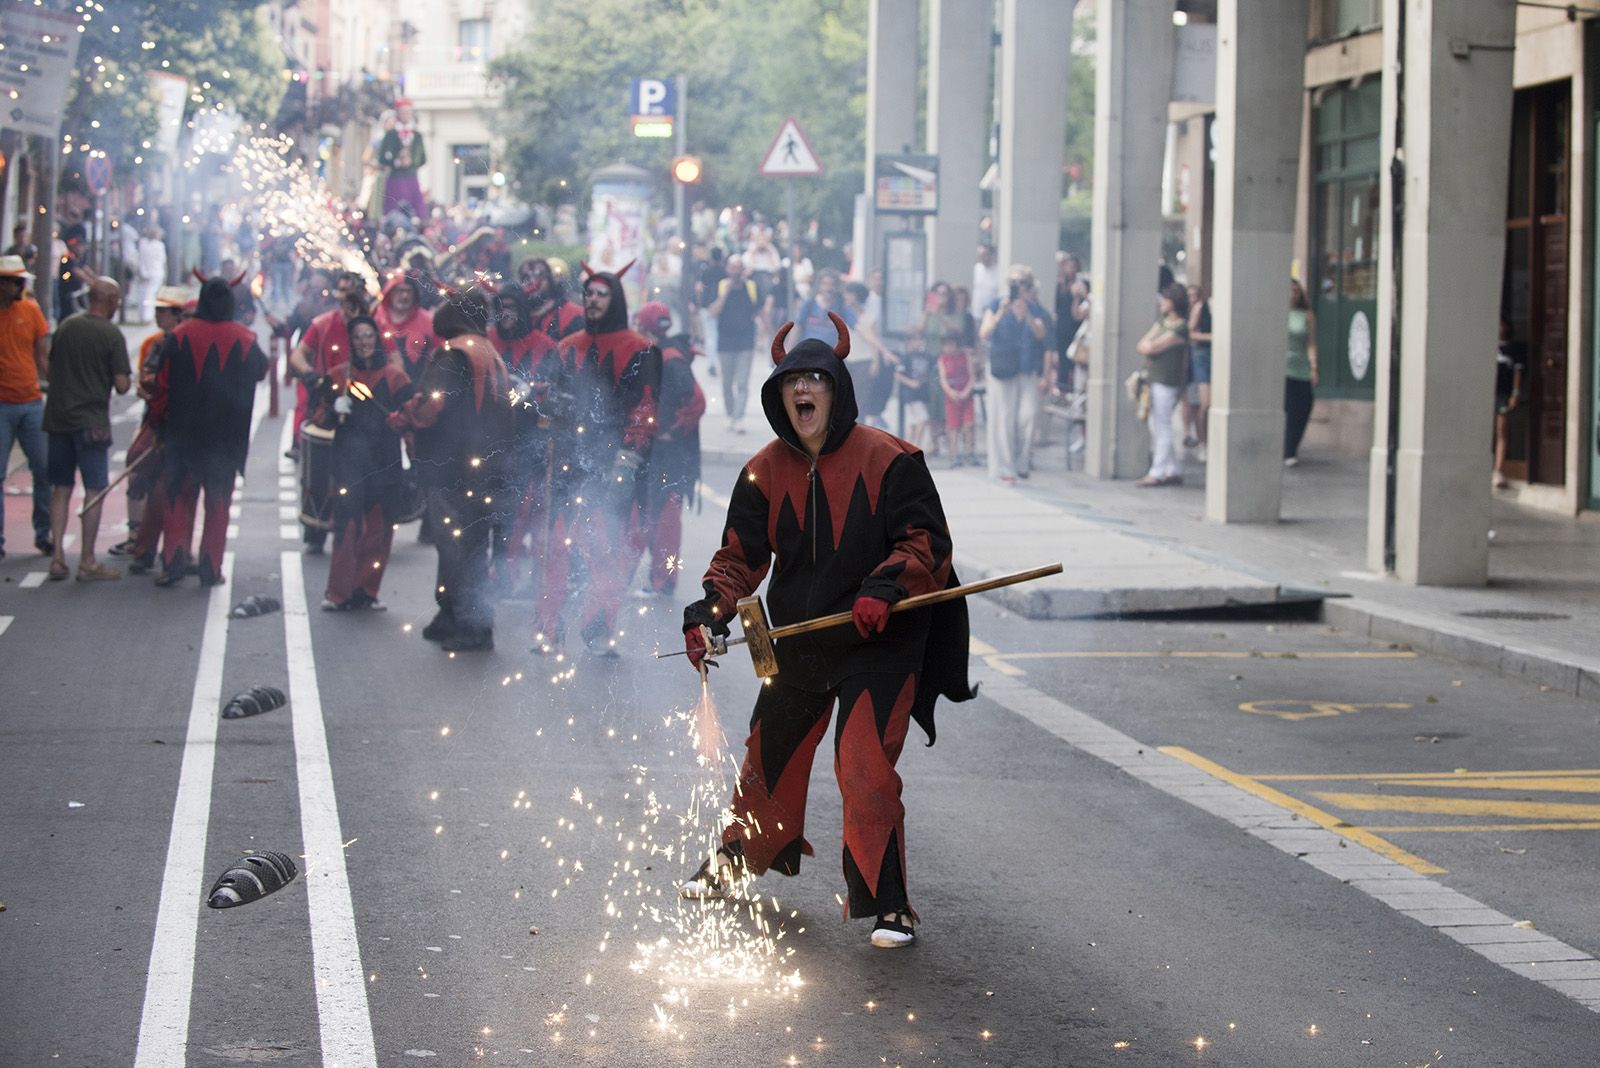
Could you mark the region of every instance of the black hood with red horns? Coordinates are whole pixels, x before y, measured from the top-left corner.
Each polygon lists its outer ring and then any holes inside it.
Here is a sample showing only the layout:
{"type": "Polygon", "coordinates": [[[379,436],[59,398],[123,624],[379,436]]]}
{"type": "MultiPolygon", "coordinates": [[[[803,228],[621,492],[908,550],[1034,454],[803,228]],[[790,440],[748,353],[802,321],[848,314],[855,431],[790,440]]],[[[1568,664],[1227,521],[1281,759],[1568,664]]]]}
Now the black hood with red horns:
{"type": "Polygon", "coordinates": [[[830,311],[829,316],[837,329],[839,340],[835,346],[816,339],[805,339],[785,354],[783,343],[795,324],[790,321],[778,331],[772,342],[772,352],[775,368],[761,388],[762,406],[770,425],[781,440],[803,451],[800,440],[789,419],[782,397],[782,378],[793,371],[819,370],[827,374],[833,382],[832,401],[827,437],[821,450],[824,454],[832,452],[840,446],[856,424],[859,412],[851,376],[845,364],[850,348],[850,336],[846,324],[830,311]]]}
{"type": "Polygon", "coordinates": [[[621,278],[634,264],[633,260],[616,272],[597,272],[590,269],[587,264],[582,264],[585,289],[591,281],[601,281],[609,287],[611,292],[611,301],[606,314],[598,324],[584,323],[590,334],[605,334],[628,329],[629,321],[626,297],[621,278]]]}

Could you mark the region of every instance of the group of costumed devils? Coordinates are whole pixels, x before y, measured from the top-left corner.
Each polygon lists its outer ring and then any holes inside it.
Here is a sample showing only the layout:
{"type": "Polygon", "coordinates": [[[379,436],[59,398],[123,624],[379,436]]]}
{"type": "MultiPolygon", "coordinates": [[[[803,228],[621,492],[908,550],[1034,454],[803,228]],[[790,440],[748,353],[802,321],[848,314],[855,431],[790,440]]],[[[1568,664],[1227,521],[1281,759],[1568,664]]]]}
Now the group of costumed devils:
{"type": "Polygon", "coordinates": [[[516,283],[480,283],[453,293],[431,314],[422,308],[417,282],[401,273],[390,279],[372,313],[354,276],[336,282],[337,306],[313,318],[288,361],[302,385],[296,416],[301,467],[323,466],[322,493],[308,493],[302,508],[307,552],[320,552],[330,530],[334,538],[324,610],[381,608],[378,591],[396,524],[421,514],[424,536],[438,549],[437,614],[422,633],[452,652],[493,648],[494,601],[505,595],[531,591],[536,599],[536,651],[557,653],[565,643],[569,591],[579,590],[576,628],[595,652],[615,656],[615,626],[628,581],[648,553],[651,590],[670,594],[681,537],[682,510],[699,476],[698,422],[706,404],[690,369],[690,346],[670,336],[671,312],[662,304],[647,304],[631,330],[619,273],[585,271],[582,307],[565,299],[543,260],[522,264],[516,283]]]}

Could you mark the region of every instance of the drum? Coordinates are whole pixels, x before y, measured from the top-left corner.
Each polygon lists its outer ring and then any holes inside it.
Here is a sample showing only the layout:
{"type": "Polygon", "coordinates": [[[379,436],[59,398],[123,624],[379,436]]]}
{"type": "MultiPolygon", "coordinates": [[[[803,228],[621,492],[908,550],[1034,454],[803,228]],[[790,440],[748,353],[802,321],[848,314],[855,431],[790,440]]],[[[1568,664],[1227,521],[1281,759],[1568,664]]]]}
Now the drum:
{"type": "Polygon", "coordinates": [[[333,474],[333,446],[336,433],[335,429],[323,428],[308,421],[301,426],[301,450],[300,467],[301,499],[300,522],[312,530],[326,531],[333,528],[333,500],[335,492],[333,474]]]}

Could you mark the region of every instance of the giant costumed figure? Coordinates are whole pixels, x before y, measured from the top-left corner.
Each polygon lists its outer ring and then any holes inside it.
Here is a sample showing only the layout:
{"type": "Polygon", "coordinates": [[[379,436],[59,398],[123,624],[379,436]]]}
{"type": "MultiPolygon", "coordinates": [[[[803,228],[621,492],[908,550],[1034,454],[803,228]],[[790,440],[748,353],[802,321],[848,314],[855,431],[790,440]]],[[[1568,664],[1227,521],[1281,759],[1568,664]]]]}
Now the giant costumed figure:
{"type": "Polygon", "coordinates": [[[872,945],[889,948],[911,944],[917,919],[908,897],[901,779],[894,769],[913,718],[933,741],[936,698],[969,700],[967,609],[961,599],[890,616],[896,601],[956,586],[951,539],[935,484],[919,449],[883,431],[858,423],[853,385],[843,359],[849,352],[848,328],[836,315],[837,344],[805,339],[786,355],[782,345],[793,324],[780,329],[771,347],[776,367],[761,389],[762,406],[777,436],[745,464],[731,493],[722,542],[703,578],[705,597],[685,609],[683,634],[690,661],[703,671],[708,631],[723,635],[740,599],[753,594],[770,571],[767,600],[770,623],[778,625],[849,611],[855,624],[786,638],[775,648],[780,671],[757,696],[741,774],[720,848],[680,890],[687,897],[719,896],[744,872],[797,874],[801,856],[813,853],[804,836],[807,791],[813,759],[836,702],[835,769],[843,800],[843,865],[851,917],[875,917],[872,945]]]}
{"type": "Polygon", "coordinates": [[[630,328],[621,279],[632,263],[613,273],[584,271],[584,331],[564,337],[559,348],[560,369],[554,405],[565,416],[558,432],[552,523],[536,616],[535,652],[552,654],[563,646],[568,576],[575,556],[585,568],[588,582],[579,621],[580,635],[591,650],[606,656],[615,655],[615,623],[635,558],[627,537],[628,518],[656,430],[655,412],[661,384],[661,352],[648,339],[630,328]]]}
{"type": "Polygon", "coordinates": [[[235,480],[245,469],[256,384],[265,377],[268,363],[253,331],[234,321],[234,296],[228,280],[216,276],[203,282],[194,318],[175,326],[164,343],[150,401],[155,424],[160,428],[162,475],[166,499],[166,515],[162,538],[162,572],[156,582],[165,587],[179,582],[190,570],[190,548],[200,492],[205,494],[204,520],[197,563],[201,584],[214,586],[224,581],[221,568],[235,480]]]}
{"type": "Polygon", "coordinates": [[[407,204],[418,221],[427,219],[427,210],[418,179],[418,170],[428,161],[422,134],[416,129],[413,104],[408,98],[395,101],[396,125],[384,134],[378,149],[378,163],[385,177],[383,212],[385,216],[402,204],[407,204]]]}

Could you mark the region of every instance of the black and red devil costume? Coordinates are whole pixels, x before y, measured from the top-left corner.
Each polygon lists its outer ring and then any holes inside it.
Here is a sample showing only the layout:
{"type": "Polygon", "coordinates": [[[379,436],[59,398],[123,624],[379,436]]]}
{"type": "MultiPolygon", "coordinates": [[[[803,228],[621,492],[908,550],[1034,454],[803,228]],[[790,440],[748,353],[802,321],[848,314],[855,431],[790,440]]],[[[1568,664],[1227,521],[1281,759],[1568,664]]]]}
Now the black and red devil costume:
{"type": "Polygon", "coordinates": [[[535,561],[542,560],[545,550],[545,536],[549,523],[549,468],[554,455],[549,404],[550,388],[561,372],[556,338],[535,326],[530,299],[521,287],[506,284],[494,293],[495,318],[489,336],[507,365],[520,398],[515,415],[516,440],[507,470],[517,489],[515,511],[495,542],[496,563],[507,571],[502,580],[504,588],[515,590],[531,577],[535,561]]]}
{"type": "Polygon", "coordinates": [[[562,419],[558,428],[556,482],[552,495],[552,524],[536,617],[535,650],[545,651],[561,645],[569,569],[575,553],[585,566],[589,584],[580,619],[580,634],[593,649],[609,655],[617,615],[635,559],[627,535],[628,520],[656,430],[656,409],[662,375],[660,350],[646,337],[628,328],[626,300],[620,279],[629,267],[615,273],[589,273],[585,280],[586,318],[584,331],[564,338],[559,347],[560,369],[552,403],[562,419]],[[586,309],[590,301],[605,305],[603,314],[591,320],[586,309]]]}
{"type": "Polygon", "coordinates": [[[785,355],[782,342],[793,324],[783,327],[772,344],[776,368],[761,389],[763,408],[777,436],[744,466],[732,491],[722,543],[703,578],[706,597],[685,609],[685,641],[695,662],[702,624],[724,634],[738,600],[755,592],[771,568],[767,597],[769,623],[775,626],[842,611],[854,612],[857,624],[784,639],[775,647],[780,671],[757,696],[739,785],[730,803],[735,818],[723,835],[722,861],[736,859],[757,875],[771,868],[792,876],[811,847],[804,837],[806,794],[813,758],[837,701],[835,762],[844,813],[844,866],[850,916],[912,916],[907,893],[901,780],[895,770],[910,720],[917,720],[933,743],[935,699],[967,700],[968,622],[963,600],[890,616],[889,607],[906,597],[955,586],[951,540],[939,495],[921,452],[908,442],[856,421],[858,411],[845,357],[849,350],[849,333],[837,317],[838,345],[806,339],[785,355]],[[832,401],[824,439],[815,458],[805,449],[784,405],[784,379],[798,372],[819,372],[831,382],[832,401]]]}
{"type": "Polygon", "coordinates": [[[392,543],[393,530],[409,503],[410,491],[401,460],[401,435],[388,425],[387,416],[406,402],[413,392],[410,379],[392,358],[378,325],[372,318],[358,317],[347,324],[353,341],[348,362],[332,367],[323,383],[321,400],[311,418],[318,425],[335,430],[331,456],[332,485],[337,488],[332,498],[333,545],[323,607],[330,610],[375,607],[392,543]],[[368,330],[375,341],[370,355],[362,356],[357,340],[368,330]]]}
{"type": "Polygon", "coordinates": [[[441,642],[448,651],[492,649],[493,604],[489,588],[489,553],[494,529],[503,522],[511,504],[504,471],[513,436],[510,378],[504,363],[486,336],[490,317],[488,301],[477,288],[453,297],[434,314],[434,330],[444,341],[431,357],[412,397],[388,419],[390,427],[399,432],[414,432],[413,465],[422,486],[427,490],[429,518],[433,526],[439,565],[434,595],[440,609],[423,636],[441,642]]]}
{"type": "Polygon", "coordinates": [[[163,573],[157,581],[164,586],[177,582],[187,571],[199,493],[205,491],[205,511],[198,563],[202,584],[221,583],[221,565],[235,480],[245,469],[256,383],[265,377],[268,362],[251,330],[233,321],[234,299],[228,280],[215,276],[202,284],[195,317],[178,325],[164,342],[151,403],[162,435],[162,474],[166,492],[166,521],[163,533],[163,573]]]}
{"type": "Polygon", "coordinates": [[[636,551],[647,555],[649,591],[656,594],[672,595],[680,565],[684,501],[692,501],[701,471],[699,424],[706,409],[706,399],[692,371],[692,348],[687,336],[665,336],[671,320],[671,310],[664,304],[652,301],[639,310],[639,326],[651,336],[663,338],[658,344],[663,354],[661,389],[656,416],[658,428],[645,473],[644,484],[634,506],[631,534],[636,551]]]}

